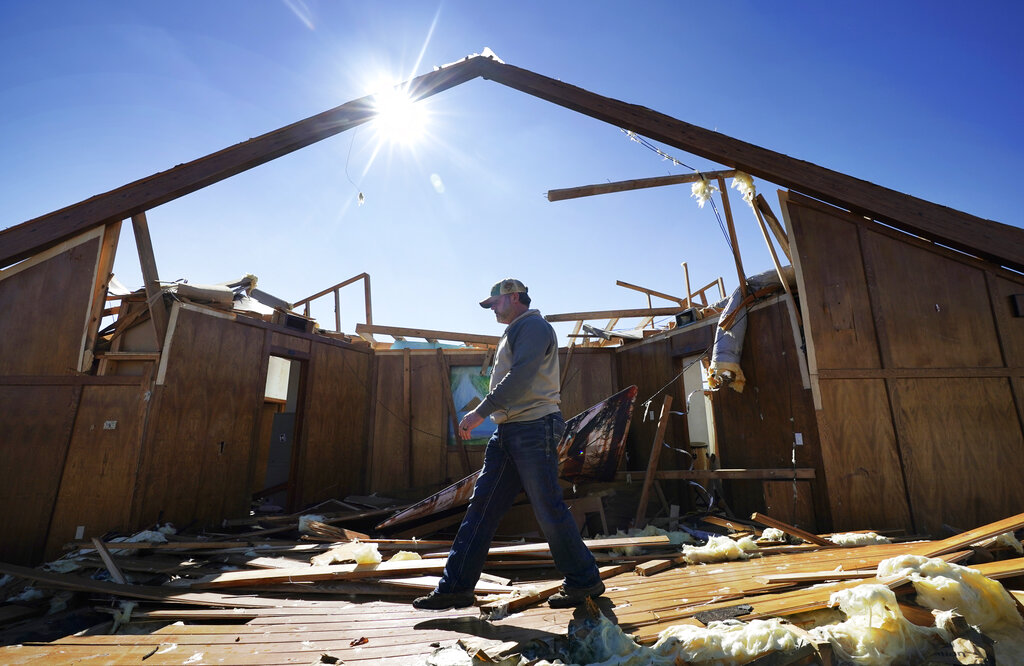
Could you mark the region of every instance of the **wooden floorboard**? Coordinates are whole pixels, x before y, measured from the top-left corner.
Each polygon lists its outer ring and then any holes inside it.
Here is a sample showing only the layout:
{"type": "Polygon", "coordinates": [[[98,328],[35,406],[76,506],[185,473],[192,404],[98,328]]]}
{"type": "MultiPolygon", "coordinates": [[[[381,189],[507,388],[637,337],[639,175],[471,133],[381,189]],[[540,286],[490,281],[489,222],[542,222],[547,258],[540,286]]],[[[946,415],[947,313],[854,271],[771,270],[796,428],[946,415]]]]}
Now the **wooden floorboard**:
{"type": "MultiPolygon", "coordinates": [[[[287,600],[212,594],[208,599],[228,602],[234,600],[249,606],[236,612],[228,608],[198,609],[193,605],[143,603],[139,614],[145,621],[131,624],[135,632],[148,628],[148,633],[67,636],[51,643],[0,647],[0,664],[209,664],[231,665],[312,664],[324,653],[339,658],[344,664],[417,664],[438,647],[454,646],[459,640],[492,642],[514,650],[530,642],[564,637],[573,618],[585,616],[584,609],[553,609],[540,602],[500,620],[484,620],[478,607],[437,612],[414,609],[409,598],[393,599],[340,598],[322,595],[287,600]]],[[[874,571],[879,561],[920,548],[921,544],[891,544],[784,553],[749,560],[699,565],[675,565],[647,576],[630,571],[606,577],[607,592],[598,604],[599,610],[642,643],[652,643],[662,629],[675,624],[700,624],[692,617],[697,611],[744,603],[752,606],[754,611],[742,619],[771,614],[787,615],[795,608],[819,608],[828,601],[830,588],[799,581],[767,583],[772,574],[817,573],[823,581],[833,569],[874,571]]],[[[1024,573],[1024,558],[978,565],[989,576],[1003,578],[1024,573]]],[[[109,585],[81,584],[90,592],[110,591],[109,585]]],[[[840,581],[834,585],[853,586],[865,581],[840,581]]],[[[147,596],[162,597],[158,593],[145,589],[147,596]]]]}

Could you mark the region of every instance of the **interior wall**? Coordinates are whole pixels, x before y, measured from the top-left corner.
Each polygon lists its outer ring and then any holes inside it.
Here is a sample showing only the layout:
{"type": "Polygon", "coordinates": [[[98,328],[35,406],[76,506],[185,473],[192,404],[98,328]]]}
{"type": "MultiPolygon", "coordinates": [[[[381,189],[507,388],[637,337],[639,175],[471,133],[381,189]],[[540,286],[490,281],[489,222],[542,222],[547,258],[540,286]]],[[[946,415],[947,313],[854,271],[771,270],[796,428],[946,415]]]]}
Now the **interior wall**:
{"type": "MultiPolygon", "coordinates": [[[[794,467],[822,469],[821,449],[811,391],[805,388],[798,355],[802,352],[797,348],[786,297],[748,310],[746,332],[740,364],[747,381],[742,394],[728,388],[715,392],[712,398],[719,446],[720,466],[726,468],[769,468],[784,469],[794,467]]],[[[727,483],[728,497],[738,515],[759,511],[813,532],[826,531],[830,523],[827,483],[822,477],[812,481],[796,484],[788,483],[788,495],[796,494],[796,499],[787,503],[780,501],[778,487],[759,480],[734,480],[727,483]],[[773,501],[773,512],[769,513],[768,499],[773,501]]]]}
{"type": "Polygon", "coordinates": [[[371,389],[372,356],[370,352],[345,348],[326,342],[313,342],[308,367],[310,376],[306,388],[306,397],[296,474],[296,504],[304,506],[332,498],[339,499],[351,494],[368,494],[371,490],[366,472],[369,464],[369,412],[373,395],[371,389]]]}
{"type": "Polygon", "coordinates": [[[1016,513],[1024,502],[1024,484],[1020,484],[1018,470],[1024,466],[1024,436],[1020,392],[1024,343],[1024,318],[1016,316],[1010,297],[1024,293],[1024,278],[987,263],[872,223],[868,220],[793,193],[780,193],[795,258],[812,380],[821,399],[817,416],[823,437],[823,455],[836,529],[900,527],[940,536],[948,525],[966,529],[1016,513]]]}
{"type": "Polygon", "coordinates": [[[180,527],[194,522],[201,525],[219,522],[222,518],[248,515],[250,467],[258,406],[262,401],[268,352],[264,329],[237,323],[231,316],[176,303],[171,314],[172,335],[164,351],[161,381],[155,386],[144,437],[132,518],[135,525],[170,522],[180,527]]]}
{"type": "Polygon", "coordinates": [[[0,375],[76,375],[85,337],[85,327],[90,315],[91,299],[99,253],[102,228],[87,233],[46,253],[0,272],[0,325],[0,375]]]}

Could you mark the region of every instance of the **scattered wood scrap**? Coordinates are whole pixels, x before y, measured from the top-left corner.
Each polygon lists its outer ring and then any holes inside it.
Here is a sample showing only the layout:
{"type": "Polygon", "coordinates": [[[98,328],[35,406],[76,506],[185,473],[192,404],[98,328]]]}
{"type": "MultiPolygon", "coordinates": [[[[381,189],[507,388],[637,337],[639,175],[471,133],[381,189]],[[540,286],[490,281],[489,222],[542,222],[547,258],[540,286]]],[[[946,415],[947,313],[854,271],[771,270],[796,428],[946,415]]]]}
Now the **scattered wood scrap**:
{"type": "MultiPolygon", "coordinates": [[[[0,647],[0,662],[11,664],[82,659],[122,663],[310,663],[321,654],[348,664],[405,664],[424,659],[437,647],[471,645],[494,660],[566,634],[569,623],[588,611],[549,608],[544,601],[562,585],[544,543],[497,544],[490,550],[484,575],[477,588],[477,607],[439,612],[415,610],[409,601],[436,585],[450,542],[444,540],[366,539],[385,558],[398,551],[419,552],[422,559],[312,566],[309,559],[327,549],[355,541],[312,543],[276,531],[272,540],[180,536],[168,544],[141,543],[128,547],[121,541],[80,542],[64,561],[74,561],[80,568],[67,573],[0,564],[0,573],[10,576],[2,590],[9,599],[25,588],[76,593],[80,613],[91,613],[93,626],[26,642],[16,639],[17,629],[41,620],[30,618],[44,601],[15,599],[0,607],[0,635],[8,636],[8,647],[0,647]],[[113,576],[116,571],[125,582],[93,579],[113,576]],[[115,630],[132,624],[131,634],[115,630]],[[140,565],[152,557],[153,567],[140,565]]],[[[804,611],[827,609],[832,593],[871,582],[892,589],[907,620],[922,626],[934,626],[935,616],[919,602],[906,576],[878,579],[878,563],[900,555],[927,555],[966,563],[992,580],[1012,580],[1024,574],[1024,558],[1011,551],[999,551],[1010,556],[976,564],[977,544],[996,535],[1024,528],[1024,513],[944,540],[838,547],[812,543],[799,547],[761,549],[748,559],[693,566],[667,536],[630,536],[586,541],[599,557],[607,592],[589,612],[604,614],[643,646],[653,644],[663,630],[676,625],[696,626],[726,617],[745,622],[760,618],[786,618],[796,622],[804,611]]],[[[829,644],[809,640],[804,646],[763,663],[826,663],[829,644]]],[[[983,652],[992,645],[962,628],[953,634],[983,652]]],[[[715,519],[706,523],[727,529],[750,530],[745,523],[715,519]]],[[[314,527],[320,538],[346,535],[344,526],[335,531],[314,527]]],[[[779,525],[773,518],[755,516],[762,525],[779,525]]]]}

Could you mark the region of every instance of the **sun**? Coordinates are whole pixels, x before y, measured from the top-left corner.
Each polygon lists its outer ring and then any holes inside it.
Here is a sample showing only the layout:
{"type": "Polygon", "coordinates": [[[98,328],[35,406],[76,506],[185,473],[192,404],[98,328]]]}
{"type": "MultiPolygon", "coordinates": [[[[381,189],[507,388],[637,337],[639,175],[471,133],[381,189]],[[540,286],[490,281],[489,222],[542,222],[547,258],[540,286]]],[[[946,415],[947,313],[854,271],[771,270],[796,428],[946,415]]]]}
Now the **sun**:
{"type": "Polygon", "coordinates": [[[375,130],[380,138],[389,142],[410,146],[416,144],[423,137],[427,123],[427,113],[424,104],[413,100],[404,86],[390,86],[380,89],[373,97],[374,109],[376,113],[373,123],[375,130]]]}

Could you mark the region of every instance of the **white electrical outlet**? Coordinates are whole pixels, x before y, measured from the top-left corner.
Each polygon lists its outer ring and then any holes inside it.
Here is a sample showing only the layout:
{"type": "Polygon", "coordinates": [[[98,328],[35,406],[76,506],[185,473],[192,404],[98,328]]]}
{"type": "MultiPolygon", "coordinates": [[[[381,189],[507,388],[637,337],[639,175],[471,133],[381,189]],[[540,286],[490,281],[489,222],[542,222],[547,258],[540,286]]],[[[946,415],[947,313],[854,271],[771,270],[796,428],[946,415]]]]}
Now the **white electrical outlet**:
{"type": "Polygon", "coordinates": [[[103,428],[105,430],[116,430],[117,426],[117,420],[108,420],[104,421],[103,428]]]}

